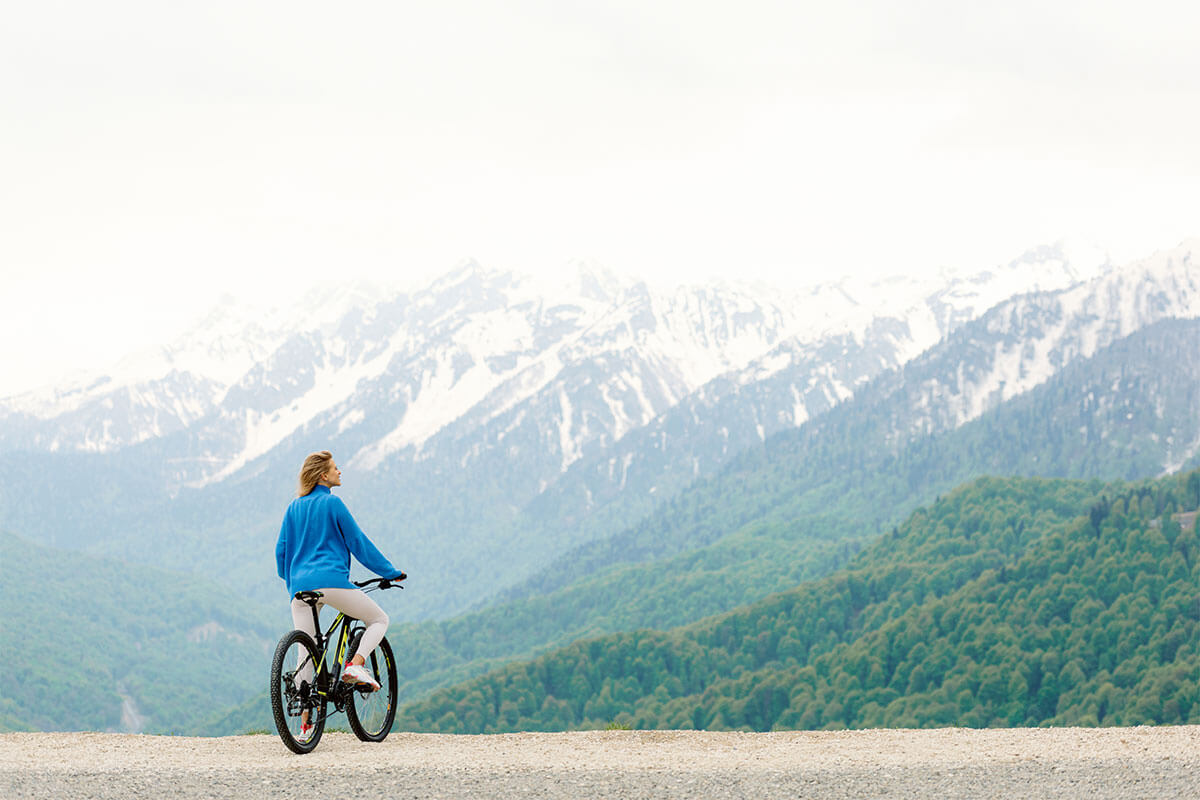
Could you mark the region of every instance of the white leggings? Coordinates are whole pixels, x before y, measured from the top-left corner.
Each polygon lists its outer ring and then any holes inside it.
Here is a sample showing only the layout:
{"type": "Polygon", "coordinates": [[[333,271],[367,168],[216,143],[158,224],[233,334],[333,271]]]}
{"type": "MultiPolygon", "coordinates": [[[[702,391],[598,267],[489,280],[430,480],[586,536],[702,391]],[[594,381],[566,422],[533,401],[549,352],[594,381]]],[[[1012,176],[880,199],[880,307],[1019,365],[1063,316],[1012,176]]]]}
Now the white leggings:
{"type": "MultiPolygon", "coordinates": [[[[317,603],[318,613],[323,606],[328,605],[341,612],[364,623],[366,627],[355,655],[361,655],[366,659],[384,637],[389,623],[389,616],[361,589],[323,588],[319,590],[323,596],[317,603]]],[[[293,597],[291,606],[294,628],[308,633],[316,641],[312,606],[293,597]]],[[[297,677],[299,681],[312,679],[312,664],[302,665],[297,677]]]]}

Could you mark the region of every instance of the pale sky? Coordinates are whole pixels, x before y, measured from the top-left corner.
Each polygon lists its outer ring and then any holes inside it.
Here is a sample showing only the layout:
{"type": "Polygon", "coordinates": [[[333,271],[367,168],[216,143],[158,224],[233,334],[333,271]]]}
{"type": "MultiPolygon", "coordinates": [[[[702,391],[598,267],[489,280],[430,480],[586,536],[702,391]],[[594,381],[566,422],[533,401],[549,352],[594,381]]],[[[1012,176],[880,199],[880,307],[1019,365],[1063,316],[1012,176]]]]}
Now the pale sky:
{"type": "Polygon", "coordinates": [[[104,364],[177,331],[225,292],[250,299],[285,298],[320,279],[363,278],[410,281],[446,271],[468,256],[489,267],[549,270],[578,257],[663,281],[728,277],[794,282],[1008,262],[1032,246],[1064,239],[1107,247],[1117,260],[1139,257],[1200,234],[1200,47],[1200,6],[1181,2],[770,2],[538,1],[405,3],[211,2],[189,4],[117,1],[8,3],[0,29],[0,265],[5,350],[0,395],[52,379],[67,370],[104,364]]]}

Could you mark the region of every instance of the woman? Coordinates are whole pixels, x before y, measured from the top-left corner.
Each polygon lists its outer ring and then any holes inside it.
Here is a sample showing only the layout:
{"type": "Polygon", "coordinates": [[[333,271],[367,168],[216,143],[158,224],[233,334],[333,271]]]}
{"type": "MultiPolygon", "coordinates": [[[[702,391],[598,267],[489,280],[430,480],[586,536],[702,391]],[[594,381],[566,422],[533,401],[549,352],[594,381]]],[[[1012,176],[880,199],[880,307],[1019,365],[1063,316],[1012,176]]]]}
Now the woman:
{"type": "MultiPolygon", "coordinates": [[[[286,509],[276,549],[278,573],[292,595],[291,610],[294,627],[317,638],[311,606],[295,598],[297,592],[316,591],[323,593],[317,608],[328,605],[364,623],[366,628],[357,651],[344,667],[342,681],[370,685],[373,691],[381,686],[363,665],[366,658],[384,637],[389,621],[387,614],[368,596],[349,581],[350,554],[364,566],[383,578],[400,579],[405,575],[390,563],[369,540],[356,523],[343,502],[331,493],[332,487],[341,485],[340,473],[329,450],[307,456],[300,473],[298,495],[286,509]]],[[[302,675],[298,679],[311,679],[311,675],[302,675]]]]}

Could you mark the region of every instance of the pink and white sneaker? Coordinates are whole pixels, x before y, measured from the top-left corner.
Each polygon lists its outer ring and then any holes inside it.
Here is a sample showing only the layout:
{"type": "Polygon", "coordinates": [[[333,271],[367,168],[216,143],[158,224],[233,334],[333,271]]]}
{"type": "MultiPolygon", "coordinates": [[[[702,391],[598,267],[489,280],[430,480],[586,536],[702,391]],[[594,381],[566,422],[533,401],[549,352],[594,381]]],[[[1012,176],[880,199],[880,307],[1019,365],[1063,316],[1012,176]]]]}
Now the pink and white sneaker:
{"type": "Polygon", "coordinates": [[[342,674],[341,680],[348,683],[365,684],[372,687],[372,691],[376,691],[380,689],[380,685],[363,665],[355,665],[347,664],[342,674]]]}

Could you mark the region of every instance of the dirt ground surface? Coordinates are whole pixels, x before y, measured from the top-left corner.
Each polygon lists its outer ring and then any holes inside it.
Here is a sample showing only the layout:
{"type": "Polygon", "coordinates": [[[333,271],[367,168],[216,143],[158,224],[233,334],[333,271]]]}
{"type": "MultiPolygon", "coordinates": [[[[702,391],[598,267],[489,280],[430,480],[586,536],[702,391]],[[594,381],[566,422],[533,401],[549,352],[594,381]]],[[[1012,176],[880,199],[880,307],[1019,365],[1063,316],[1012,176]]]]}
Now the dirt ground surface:
{"type": "Polygon", "coordinates": [[[620,731],[462,736],[396,733],[380,744],[363,744],[349,734],[328,732],[311,755],[295,756],[274,735],[198,738],[86,733],[0,734],[0,799],[31,798],[290,798],[682,798],[686,797],[817,798],[933,797],[940,798],[1200,798],[1200,726],[1095,729],[883,730],[841,732],[720,733],[685,731],[620,731]]]}

